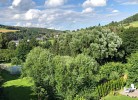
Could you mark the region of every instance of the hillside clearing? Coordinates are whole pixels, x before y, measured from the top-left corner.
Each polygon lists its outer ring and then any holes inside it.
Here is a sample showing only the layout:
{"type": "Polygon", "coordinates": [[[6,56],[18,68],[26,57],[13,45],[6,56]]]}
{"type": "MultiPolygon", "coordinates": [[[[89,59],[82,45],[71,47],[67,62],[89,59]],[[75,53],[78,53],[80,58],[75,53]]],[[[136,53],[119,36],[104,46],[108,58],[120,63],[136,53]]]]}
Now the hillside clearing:
{"type": "Polygon", "coordinates": [[[127,26],[125,26],[125,28],[134,27],[138,27],[138,21],[135,21],[131,23],[127,26]]]}
{"type": "Polygon", "coordinates": [[[20,30],[12,30],[8,29],[0,28],[0,33],[4,33],[11,32],[16,32],[20,30]]]}

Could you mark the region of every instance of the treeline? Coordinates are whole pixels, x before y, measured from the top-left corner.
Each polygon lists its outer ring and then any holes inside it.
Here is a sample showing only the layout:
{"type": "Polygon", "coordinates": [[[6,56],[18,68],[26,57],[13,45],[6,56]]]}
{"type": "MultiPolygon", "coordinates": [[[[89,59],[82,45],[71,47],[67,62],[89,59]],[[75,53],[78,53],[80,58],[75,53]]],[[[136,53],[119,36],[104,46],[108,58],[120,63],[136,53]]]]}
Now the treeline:
{"type": "MultiPolygon", "coordinates": [[[[46,39],[53,38],[55,36],[61,34],[59,33],[64,33],[61,31],[52,29],[40,28],[35,28],[21,27],[16,27],[10,26],[0,25],[0,28],[9,29],[16,30],[20,30],[15,32],[0,33],[0,46],[1,44],[2,40],[4,45],[5,44],[10,41],[12,40],[16,40],[27,39],[36,38],[40,37],[40,38],[42,37],[46,39]]],[[[1,46],[0,47],[2,50],[1,46]]]]}
{"type": "Polygon", "coordinates": [[[138,13],[134,15],[127,18],[120,22],[121,23],[125,24],[130,23],[136,21],[138,21],[138,13]]]}
{"type": "Polygon", "coordinates": [[[66,55],[71,56],[75,56],[82,53],[90,56],[97,60],[99,63],[103,63],[109,61],[107,60],[112,60],[116,57],[120,58],[120,60],[123,56],[124,55],[122,51],[121,50],[119,51],[120,48],[122,44],[122,40],[116,33],[112,32],[110,31],[112,30],[102,27],[97,27],[91,30],[90,29],[86,30],[82,30],[70,33],[63,34],[58,38],[55,39],[52,47],[51,52],[57,55],[61,55],[64,56],[66,55]]]}
{"type": "Polygon", "coordinates": [[[0,62],[10,62],[12,59],[13,57],[15,60],[16,55],[19,60],[19,57],[21,62],[21,60],[25,61],[26,58],[25,57],[29,51],[33,48],[31,47],[38,46],[38,44],[43,47],[49,47],[50,44],[51,46],[51,42],[49,42],[49,44],[46,42],[46,44],[39,44],[40,42],[36,39],[39,38],[43,40],[41,41],[48,41],[49,39],[53,39],[55,36],[61,34],[59,33],[63,33],[61,31],[49,29],[43,28],[34,28],[20,27],[16,27],[10,26],[0,25],[0,28],[9,29],[18,30],[20,31],[12,32],[0,33],[0,62]],[[22,50],[22,51],[19,49],[20,47],[22,50]]]}

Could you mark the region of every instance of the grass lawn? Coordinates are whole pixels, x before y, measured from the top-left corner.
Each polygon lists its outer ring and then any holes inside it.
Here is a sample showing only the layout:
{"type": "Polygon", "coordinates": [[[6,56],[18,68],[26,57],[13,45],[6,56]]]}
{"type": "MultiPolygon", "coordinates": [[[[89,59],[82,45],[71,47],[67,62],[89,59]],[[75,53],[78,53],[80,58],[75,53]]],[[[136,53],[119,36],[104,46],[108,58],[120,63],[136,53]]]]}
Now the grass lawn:
{"type": "Polygon", "coordinates": [[[10,63],[4,63],[6,62],[2,63],[3,64],[7,66],[7,67],[11,67],[13,65],[10,63]]]}
{"type": "Polygon", "coordinates": [[[11,32],[15,32],[20,30],[9,30],[11,29],[0,28],[0,32],[4,33],[11,32]]]}
{"type": "Polygon", "coordinates": [[[6,71],[2,71],[2,75],[4,80],[3,88],[4,86],[4,94],[6,98],[3,100],[28,100],[32,99],[34,100],[33,98],[35,97],[31,88],[34,84],[32,80],[30,79],[32,78],[20,78],[20,76],[18,75],[12,75],[10,74],[6,71]]]}
{"type": "Polygon", "coordinates": [[[101,100],[138,100],[138,98],[132,98],[127,96],[119,95],[117,96],[109,95],[105,97],[101,100]]]}
{"type": "Polygon", "coordinates": [[[125,28],[128,28],[132,26],[133,27],[138,27],[138,21],[135,21],[131,23],[130,24],[129,26],[125,26],[125,28]]]}
{"type": "Polygon", "coordinates": [[[130,23],[130,26],[137,27],[138,27],[138,21],[137,21],[130,23]]]}

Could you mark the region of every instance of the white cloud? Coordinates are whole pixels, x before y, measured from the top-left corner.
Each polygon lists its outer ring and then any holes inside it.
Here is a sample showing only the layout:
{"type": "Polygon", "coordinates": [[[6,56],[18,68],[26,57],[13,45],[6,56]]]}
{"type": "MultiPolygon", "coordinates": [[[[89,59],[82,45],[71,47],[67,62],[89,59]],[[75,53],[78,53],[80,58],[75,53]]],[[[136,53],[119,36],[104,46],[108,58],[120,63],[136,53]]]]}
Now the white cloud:
{"type": "Polygon", "coordinates": [[[46,0],[45,3],[46,7],[58,7],[64,5],[67,0],[46,0]]]}
{"type": "Polygon", "coordinates": [[[22,23],[18,22],[13,26],[21,26],[21,24],[22,23]]]}
{"type": "Polygon", "coordinates": [[[138,0],[113,0],[121,4],[122,5],[138,5],[138,0]]]}
{"type": "Polygon", "coordinates": [[[120,11],[118,10],[113,10],[112,13],[118,13],[120,11]]]}
{"type": "Polygon", "coordinates": [[[30,22],[24,22],[26,23],[22,22],[18,22],[13,26],[17,26],[28,27],[33,27],[34,25],[30,22]]]}
{"type": "Polygon", "coordinates": [[[119,13],[114,13],[110,14],[107,14],[106,17],[113,17],[119,15],[119,13]]]}
{"type": "Polygon", "coordinates": [[[26,23],[25,27],[26,26],[28,27],[32,26],[32,23],[28,23],[30,22],[26,23]]]}
{"type": "Polygon", "coordinates": [[[13,19],[20,19],[20,14],[15,14],[13,17],[13,19]]]}
{"type": "MultiPolygon", "coordinates": [[[[99,22],[101,23],[104,21],[111,20],[115,20],[112,18],[118,18],[118,15],[116,14],[122,14],[120,13],[110,13],[108,16],[107,13],[103,14],[99,14],[105,10],[104,12],[117,12],[112,10],[115,10],[113,9],[109,9],[111,10],[107,11],[104,9],[100,12],[98,8],[96,11],[94,11],[95,7],[100,6],[106,5],[106,3],[102,4],[101,3],[93,4],[87,6],[89,7],[84,7],[82,11],[78,11],[82,5],[83,4],[73,5],[64,5],[66,1],[63,3],[58,3],[51,7],[53,7],[54,8],[48,7],[38,8],[31,8],[34,6],[28,6],[26,10],[24,9],[25,5],[30,5],[31,3],[28,4],[28,1],[30,2],[31,1],[33,2],[33,0],[23,0],[19,0],[17,3],[17,0],[10,0],[13,1],[11,7],[12,5],[12,9],[5,8],[1,8],[0,13],[0,20],[1,24],[14,25],[18,26],[35,27],[41,27],[58,29],[62,29],[66,30],[71,29],[75,29],[99,24],[99,22]],[[27,4],[26,4],[22,2],[26,2],[27,4]],[[61,7],[57,7],[60,5],[61,5],[61,7]],[[100,4],[102,5],[99,5],[100,4]],[[97,12],[99,13],[96,13],[97,12]],[[111,18],[113,19],[110,19],[111,18]]],[[[97,1],[95,0],[95,2],[101,2],[97,0],[97,1]]],[[[87,1],[92,1],[90,0],[84,0],[87,1]]],[[[54,1],[57,2],[58,2],[58,0],[54,1]]],[[[48,1],[50,0],[46,0],[48,1]]],[[[104,0],[100,0],[102,1],[104,0]]],[[[120,19],[120,16],[119,17],[120,19]]]]}
{"type": "Polygon", "coordinates": [[[12,4],[9,8],[14,9],[18,10],[16,9],[21,10],[29,10],[29,9],[34,7],[35,6],[35,2],[31,0],[13,0],[12,4]]]}
{"type": "Polygon", "coordinates": [[[32,9],[28,10],[25,14],[25,20],[30,20],[34,19],[39,18],[41,11],[37,9],[32,9]]]}
{"type": "Polygon", "coordinates": [[[106,6],[107,0],[87,0],[81,5],[86,8],[89,7],[93,7],[106,6]]]}
{"type": "Polygon", "coordinates": [[[89,13],[93,12],[93,9],[90,7],[85,9],[81,12],[84,13],[89,13]]]}
{"type": "Polygon", "coordinates": [[[134,0],[136,1],[132,0],[134,1],[130,1],[122,3],[124,5],[138,5],[138,1],[134,0]]]}
{"type": "Polygon", "coordinates": [[[16,7],[17,6],[21,3],[21,0],[14,0],[12,4],[12,5],[16,7]]]}
{"type": "Polygon", "coordinates": [[[41,10],[33,9],[26,11],[28,12],[19,13],[21,14],[16,14],[12,17],[16,18],[13,20],[17,23],[12,24],[17,26],[34,27],[43,27],[57,29],[65,29],[63,30],[69,29],[73,29],[82,28],[82,24],[84,27],[89,26],[93,26],[89,23],[93,23],[98,24],[98,23],[94,22],[98,20],[99,23],[99,18],[101,22],[103,16],[101,17],[97,17],[99,16],[101,16],[94,13],[90,13],[93,12],[93,8],[87,8],[81,12],[79,12],[71,10],[66,9],[62,10],[64,9],[60,9],[54,8],[56,9],[47,9],[41,10]],[[92,19],[94,20],[91,20],[92,19]]]}

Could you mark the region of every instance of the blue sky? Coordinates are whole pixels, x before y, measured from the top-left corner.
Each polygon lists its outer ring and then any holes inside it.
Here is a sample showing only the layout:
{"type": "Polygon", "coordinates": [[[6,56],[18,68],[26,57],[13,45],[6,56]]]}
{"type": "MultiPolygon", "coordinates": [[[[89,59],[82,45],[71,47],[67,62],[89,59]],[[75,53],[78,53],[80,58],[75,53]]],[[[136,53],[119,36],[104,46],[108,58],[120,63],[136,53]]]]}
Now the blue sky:
{"type": "Polygon", "coordinates": [[[132,15],[138,13],[138,0],[0,0],[0,24],[16,26],[35,27],[43,27],[53,29],[68,30],[72,30],[89,27],[89,26],[98,25],[99,23],[103,25],[108,23],[112,21],[119,21],[132,15]]]}

